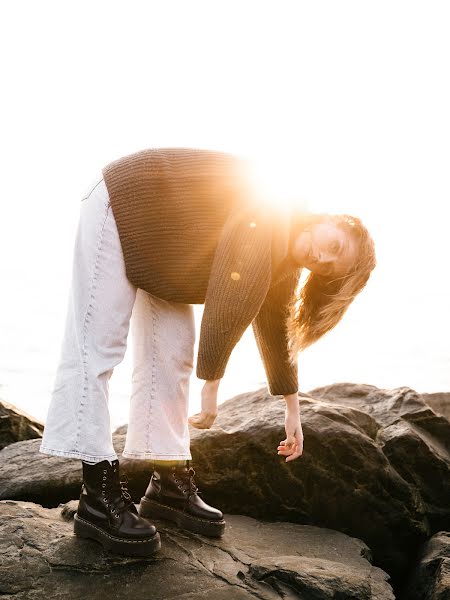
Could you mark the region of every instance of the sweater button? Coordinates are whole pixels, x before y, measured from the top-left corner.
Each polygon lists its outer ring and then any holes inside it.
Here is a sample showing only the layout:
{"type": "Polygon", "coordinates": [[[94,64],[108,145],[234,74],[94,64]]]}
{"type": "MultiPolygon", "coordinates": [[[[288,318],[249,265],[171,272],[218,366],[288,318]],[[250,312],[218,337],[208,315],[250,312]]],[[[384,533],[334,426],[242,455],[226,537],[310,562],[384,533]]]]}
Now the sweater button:
{"type": "Polygon", "coordinates": [[[249,225],[251,228],[255,228],[256,227],[256,223],[255,221],[251,221],[249,225]]]}
{"type": "Polygon", "coordinates": [[[231,274],[231,278],[236,281],[240,279],[240,274],[237,272],[232,272],[231,274]]]}

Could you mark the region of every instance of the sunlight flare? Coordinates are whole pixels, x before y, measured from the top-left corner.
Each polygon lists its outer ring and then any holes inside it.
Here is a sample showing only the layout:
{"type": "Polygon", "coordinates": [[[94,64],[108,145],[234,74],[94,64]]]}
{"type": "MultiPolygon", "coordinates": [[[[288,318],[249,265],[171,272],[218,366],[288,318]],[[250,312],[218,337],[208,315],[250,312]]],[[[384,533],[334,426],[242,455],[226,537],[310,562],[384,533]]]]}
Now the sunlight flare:
{"type": "Polygon", "coordinates": [[[251,187],[259,202],[266,204],[269,208],[273,209],[277,212],[288,213],[295,209],[308,211],[308,204],[305,198],[301,196],[302,183],[299,174],[300,168],[293,159],[288,159],[284,156],[282,157],[269,155],[271,156],[261,156],[249,158],[247,164],[247,174],[251,187]]]}

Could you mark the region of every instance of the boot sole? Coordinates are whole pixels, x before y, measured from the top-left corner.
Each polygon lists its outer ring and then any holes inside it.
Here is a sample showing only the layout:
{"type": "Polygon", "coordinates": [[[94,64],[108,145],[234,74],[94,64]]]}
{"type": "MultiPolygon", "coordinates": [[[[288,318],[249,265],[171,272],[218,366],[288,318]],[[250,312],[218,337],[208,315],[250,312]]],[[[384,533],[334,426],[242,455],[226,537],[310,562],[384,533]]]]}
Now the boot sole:
{"type": "Polygon", "coordinates": [[[161,519],[168,520],[175,523],[181,528],[192,532],[201,534],[212,537],[219,537],[223,535],[226,523],[225,520],[209,520],[196,517],[185,512],[149,499],[145,496],[141,498],[138,508],[139,515],[145,518],[156,519],[161,519]]]}
{"type": "Polygon", "coordinates": [[[113,536],[97,526],[87,521],[80,517],[75,512],[74,517],[74,533],[79,537],[93,539],[101,543],[104,548],[114,553],[123,554],[130,556],[148,556],[159,550],[161,546],[159,531],[152,537],[140,540],[132,540],[113,536]]]}

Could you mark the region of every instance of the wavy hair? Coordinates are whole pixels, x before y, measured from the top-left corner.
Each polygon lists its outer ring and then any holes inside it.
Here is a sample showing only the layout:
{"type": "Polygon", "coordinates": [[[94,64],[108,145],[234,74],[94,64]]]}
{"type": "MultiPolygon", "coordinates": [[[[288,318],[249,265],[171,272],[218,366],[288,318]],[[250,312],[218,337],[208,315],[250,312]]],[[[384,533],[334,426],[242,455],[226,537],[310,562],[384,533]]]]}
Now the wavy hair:
{"type": "Polygon", "coordinates": [[[333,278],[311,272],[303,285],[296,293],[289,304],[286,322],[286,329],[288,337],[288,347],[289,359],[292,364],[296,363],[298,354],[320,338],[337,325],[353,300],[366,284],[372,271],[377,264],[374,243],[367,229],[358,218],[345,214],[340,215],[320,214],[310,214],[294,218],[293,230],[297,236],[305,226],[321,222],[330,222],[334,224],[356,238],[358,250],[356,261],[345,275],[333,278]]]}

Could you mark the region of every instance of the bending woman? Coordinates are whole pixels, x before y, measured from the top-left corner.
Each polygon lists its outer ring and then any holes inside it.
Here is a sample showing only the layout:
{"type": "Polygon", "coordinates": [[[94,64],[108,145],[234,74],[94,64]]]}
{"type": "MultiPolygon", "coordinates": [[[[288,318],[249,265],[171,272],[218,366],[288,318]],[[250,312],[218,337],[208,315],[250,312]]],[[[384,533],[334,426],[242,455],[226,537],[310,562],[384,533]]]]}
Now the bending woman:
{"type": "Polygon", "coordinates": [[[161,548],[159,534],[149,518],[169,518],[181,527],[207,535],[222,535],[225,525],[222,512],[201,499],[193,477],[188,422],[189,379],[193,369],[195,334],[193,304],[204,304],[196,367],[196,376],[204,381],[201,413],[189,419],[193,427],[210,427],[217,413],[217,391],[230,354],[248,326],[252,326],[266,373],[269,393],[282,396],[286,402],[285,437],[277,451],[289,461],[301,456],[303,443],[298,401],[297,354],[336,325],[355,296],[364,286],[375,264],[374,242],[359,219],[347,215],[277,214],[260,202],[247,183],[245,162],[227,153],[186,148],[154,148],[127,155],[105,166],[81,201],[79,223],[75,241],[71,283],[61,354],[40,448],[41,453],[82,460],[83,484],[74,525],[76,535],[95,539],[114,552],[147,555],[161,548]],[[109,381],[114,369],[124,358],[130,325],[133,333],[133,371],[128,428],[122,457],[149,461],[150,481],[138,509],[134,506],[124,480],[120,479],[118,458],[113,446],[108,401],[109,381]],[[303,267],[311,270],[305,285],[298,291],[299,277],[303,267]]]}

